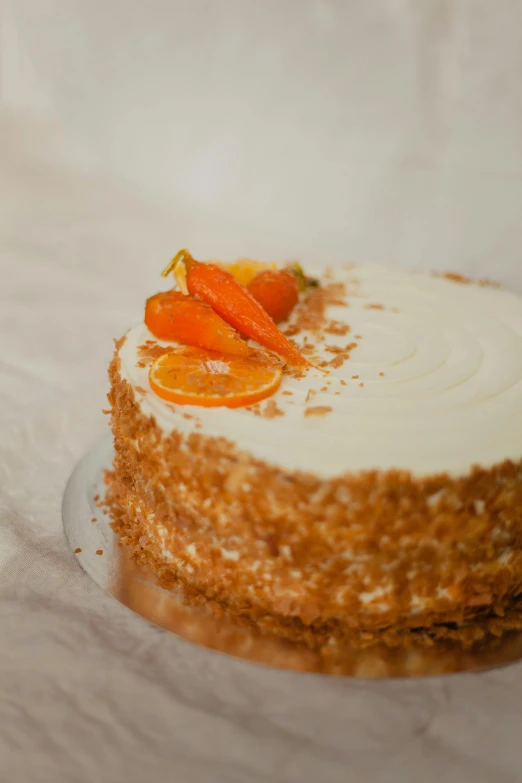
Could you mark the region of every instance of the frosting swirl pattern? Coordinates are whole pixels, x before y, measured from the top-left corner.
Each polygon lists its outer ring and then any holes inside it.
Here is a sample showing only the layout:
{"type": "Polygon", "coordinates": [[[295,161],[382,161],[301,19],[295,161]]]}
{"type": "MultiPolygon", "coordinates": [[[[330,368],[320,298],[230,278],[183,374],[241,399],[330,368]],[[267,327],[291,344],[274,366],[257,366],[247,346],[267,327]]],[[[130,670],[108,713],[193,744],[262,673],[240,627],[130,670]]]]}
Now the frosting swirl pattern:
{"type": "MultiPolygon", "coordinates": [[[[140,366],[140,345],[155,339],[143,324],[131,330],[120,350],[121,374],[134,388],[142,413],[153,416],[165,433],[174,430],[226,437],[240,449],[284,469],[308,471],[327,479],[349,471],[404,469],[417,476],[444,472],[463,476],[476,464],[487,468],[506,459],[519,460],[522,456],[522,298],[499,289],[371,265],[335,269],[330,280],[346,285],[348,307],[337,304],[328,307],[327,317],[350,325],[349,335],[328,334],[316,349],[319,355],[331,362],[334,349],[352,341],[358,343],[345,361],[328,365],[329,374],[313,368],[303,378],[285,376],[280,389],[272,398],[282,414],[270,419],[249,409],[206,408],[169,405],[150,391],[147,366],[140,366]],[[318,415],[305,415],[310,406],[321,410],[318,415]]],[[[302,344],[304,332],[295,338],[302,344]]]]}

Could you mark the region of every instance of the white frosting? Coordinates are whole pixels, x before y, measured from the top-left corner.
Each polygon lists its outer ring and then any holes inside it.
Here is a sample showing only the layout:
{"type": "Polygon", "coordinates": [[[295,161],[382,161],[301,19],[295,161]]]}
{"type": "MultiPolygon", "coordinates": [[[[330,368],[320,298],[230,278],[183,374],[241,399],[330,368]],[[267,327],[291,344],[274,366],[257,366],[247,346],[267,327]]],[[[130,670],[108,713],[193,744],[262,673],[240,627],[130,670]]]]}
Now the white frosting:
{"type": "Polygon", "coordinates": [[[358,344],[348,360],[328,376],[313,368],[302,380],[286,376],[274,399],[284,415],[271,419],[254,415],[251,410],[167,405],[150,390],[147,368],[137,367],[138,347],[153,337],[143,324],[130,331],[120,352],[123,378],[148,392],[136,394],[143,413],[154,416],[159,426],[167,433],[175,429],[187,433],[196,431],[211,436],[224,436],[257,457],[287,469],[300,469],[328,478],[348,471],[400,468],[419,476],[448,471],[454,475],[466,474],[474,463],[486,467],[507,459],[519,460],[522,456],[522,298],[502,290],[471,284],[462,284],[429,275],[396,271],[374,265],[335,270],[334,279],[347,282],[349,307],[328,307],[327,316],[351,325],[348,336],[328,336],[327,344],[344,345],[354,339],[358,344]],[[329,406],[333,411],[321,416],[304,416],[305,407],[329,406]],[[304,403],[310,388],[318,392],[309,403],[304,403]],[[368,309],[369,304],[383,305],[385,309],[368,309]],[[283,395],[285,389],[293,392],[292,396],[283,395]],[[330,380],[327,391],[319,391],[330,380]],[[186,412],[196,418],[184,418],[186,412]]]}

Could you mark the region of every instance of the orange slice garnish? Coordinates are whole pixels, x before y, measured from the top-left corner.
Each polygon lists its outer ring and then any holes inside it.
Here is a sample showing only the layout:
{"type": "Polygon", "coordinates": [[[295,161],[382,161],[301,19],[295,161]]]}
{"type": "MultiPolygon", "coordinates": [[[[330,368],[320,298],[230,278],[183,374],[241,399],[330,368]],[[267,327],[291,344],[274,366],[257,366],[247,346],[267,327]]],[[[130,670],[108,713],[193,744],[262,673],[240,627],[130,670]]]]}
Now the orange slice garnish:
{"type": "MultiPolygon", "coordinates": [[[[233,262],[223,262],[216,260],[206,261],[228,272],[241,284],[246,287],[260,272],[278,269],[278,265],[273,262],[262,262],[251,259],[244,258],[240,258],[233,262]]],[[[163,271],[162,276],[166,277],[173,271],[175,282],[179,291],[186,295],[188,294],[187,281],[187,271],[185,263],[190,254],[188,249],[180,250],[163,271]]]]}
{"type": "Polygon", "coordinates": [[[149,380],[152,390],[160,397],[173,403],[211,407],[225,406],[232,408],[254,404],[272,395],[279,387],[282,376],[282,367],[276,358],[264,351],[254,351],[247,358],[188,346],[173,351],[156,359],[149,369],[149,380]]]}
{"type": "Polygon", "coordinates": [[[232,274],[235,279],[245,287],[253,280],[256,275],[263,271],[277,269],[277,264],[270,262],[262,262],[244,258],[241,258],[231,263],[226,263],[217,261],[213,261],[216,265],[232,274]]]}

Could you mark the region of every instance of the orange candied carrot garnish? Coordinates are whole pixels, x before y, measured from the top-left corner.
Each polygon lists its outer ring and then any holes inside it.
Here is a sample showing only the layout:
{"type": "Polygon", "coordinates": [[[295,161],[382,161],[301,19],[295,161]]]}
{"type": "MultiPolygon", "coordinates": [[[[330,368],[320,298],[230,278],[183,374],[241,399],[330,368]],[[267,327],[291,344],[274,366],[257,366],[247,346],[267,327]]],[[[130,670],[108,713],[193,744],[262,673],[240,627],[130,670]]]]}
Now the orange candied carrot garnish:
{"type": "Polygon", "coordinates": [[[293,272],[289,270],[267,270],[259,272],[248,285],[248,290],[275,322],[287,319],[298,302],[299,296],[299,291],[297,279],[293,272]]]}
{"type": "Polygon", "coordinates": [[[197,346],[239,356],[246,356],[252,351],[235,329],[223,320],[208,304],[191,296],[186,296],[174,290],[156,294],[147,300],[145,308],[145,324],[155,336],[161,339],[174,340],[187,345],[197,346]]]}
{"type": "Polygon", "coordinates": [[[182,249],[163,272],[165,276],[180,262],[184,263],[187,270],[186,280],[188,292],[209,303],[216,313],[241,333],[255,340],[262,345],[278,354],[291,365],[302,366],[308,365],[307,360],[282,333],[256,299],[228,272],[213,264],[201,263],[194,260],[188,251],[182,249]]]}

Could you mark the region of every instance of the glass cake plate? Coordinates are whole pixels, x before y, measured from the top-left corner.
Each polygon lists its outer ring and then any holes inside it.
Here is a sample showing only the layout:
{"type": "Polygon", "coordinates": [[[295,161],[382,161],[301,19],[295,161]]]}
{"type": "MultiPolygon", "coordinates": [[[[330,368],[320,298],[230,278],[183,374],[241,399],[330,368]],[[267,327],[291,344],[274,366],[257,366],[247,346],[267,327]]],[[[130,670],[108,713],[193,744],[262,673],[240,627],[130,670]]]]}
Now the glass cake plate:
{"type": "Polygon", "coordinates": [[[405,649],[391,649],[380,645],[362,649],[348,648],[341,654],[322,655],[300,645],[258,633],[213,615],[207,607],[185,605],[182,592],[166,591],[157,585],[152,576],[139,568],[127,555],[111,528],[109,517],[98,504],[105,491],[104,472],[111,466],[113,455],[112,437],[108,435],[88,452],[79,462],[69,480],[63,497],[63,523],[68,543],[83,568],[96,583],[121,603],[143,617],[188,642],[206,647],[211,651],[223,653],[259,664],[302,672],[367,678],[414,677],[477,671],[505,665],[522,658],[522,632],[507,633],[500,639],[489,639],[465,650],[456,642],[439,641],[428,647],[412,647],[405,649]]]}

